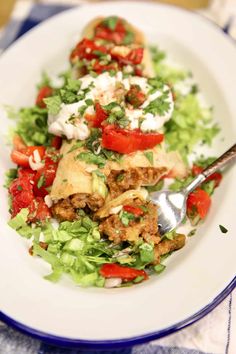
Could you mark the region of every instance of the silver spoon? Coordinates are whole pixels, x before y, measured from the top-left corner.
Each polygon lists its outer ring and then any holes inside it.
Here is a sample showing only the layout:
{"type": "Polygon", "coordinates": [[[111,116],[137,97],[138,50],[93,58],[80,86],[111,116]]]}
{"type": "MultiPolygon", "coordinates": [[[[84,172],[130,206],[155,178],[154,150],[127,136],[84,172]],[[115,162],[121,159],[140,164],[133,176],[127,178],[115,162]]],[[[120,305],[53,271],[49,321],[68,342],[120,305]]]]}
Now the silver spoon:
{"type": "Polygon", "coordinates": [[[171,231],[177,227],[181,222],[184,218],[186,214],[186,206],[187,196],[197,187],[203,182],[211,175],[218,170],[236,158],[236,143],[228,150],[216,160],[206,168],[203,172],[196,176],[192,182],[187,186],[183,189],[177,192],[174,192],[166,190],[158,192],[154,192],[150,194],[151,201],[158,206],[158,221],[159,231],[161,235],[171,231]]]}

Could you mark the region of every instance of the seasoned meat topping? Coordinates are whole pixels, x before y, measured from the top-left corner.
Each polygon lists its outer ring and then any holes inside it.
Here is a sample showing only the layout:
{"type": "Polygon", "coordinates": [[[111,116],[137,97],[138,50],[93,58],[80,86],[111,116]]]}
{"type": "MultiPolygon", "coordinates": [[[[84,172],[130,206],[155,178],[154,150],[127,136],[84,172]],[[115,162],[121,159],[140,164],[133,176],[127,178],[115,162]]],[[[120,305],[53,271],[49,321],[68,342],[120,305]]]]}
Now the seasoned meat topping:
{"type": "Polygon", "coordinates": [[[141,238],[150,243],[158,244],[160,241],[160,237],[158,233],[157,216],[157,207],[151,203],[143,203],[137,200],[128,205],[135,207],[143,206],[146,210],[142,217],[131,220],[127,226],[123,224],[122,219],[119,215],[111,215],[100,224],[99,229],[102,233],[108,236],[109,240],[113,241],[114,243],[118,244],[124,241],[137,242],[141,238]]]}
{"type": "Polygon", "coordinates": [[[161,176],[163,176],[167,170],[165,168],[143,167],[136,168],[132,168],[128,170],[124,170],[118,171],[113,169],[108,176],[107,181],[108,186],[110,190],[112,197],[115,197],[124,192],[130,189],[136,189],[142,185],[153,185],[157,183],[161,176]]]}
{"type": "Polygon", "coordinates": [[[78,193],[71,196],[66,199],[62,200],[59,200],[57,203],[52,206],[52,210],[53,216],[61,221],[65,221],[66,220],[71,221],[75,219],[76,219],[77,215],[76,213],[76,209],[82,209],[88,206],[91,210],[95,211],[99,209],[104,203],[104,198],[99,195],[100,194],[95,193],[91,195],[89,194],[82,193],[78,193]]]}
{"type": "Polygon", "coordinates": [[[61,221],[66,221],[64,220],[70,221],[74,221],[72,220],[76,219],[76,214],[74,209],[68,198],[67,199],[61,200],[54,204],[51,209],[52,211],[53,216],[57,219],[61,221]]]}
{"type": "Polygon", "coordinates": [[[159,244],[155,246],[154,251],[155,259],[154,264],[156,264],[160,263],[160,256],[164,255],[175,250],[177,250],[185,246],[185,235],[181,234],[177,234],[173,240],[166,239],[162,240],[159,244]]]}

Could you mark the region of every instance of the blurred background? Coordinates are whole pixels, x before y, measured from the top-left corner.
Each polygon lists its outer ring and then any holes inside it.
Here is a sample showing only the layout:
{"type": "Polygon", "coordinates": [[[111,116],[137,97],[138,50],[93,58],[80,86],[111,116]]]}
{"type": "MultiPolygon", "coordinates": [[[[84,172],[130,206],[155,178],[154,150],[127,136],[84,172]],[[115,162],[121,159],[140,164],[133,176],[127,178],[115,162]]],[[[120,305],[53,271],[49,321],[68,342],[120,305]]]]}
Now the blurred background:
{"type": "MultiPolygon", "coordinates": [[[[82,0],[0,0],[0,25],[1,29],[5,25],[6,25],[9,20],[13,10],[17,3],[23,3],[22,8],[25,3],[36,3],[53,4],[76,5],[76,3],[81,3],[82,0]]],[[[152,0],[158,2],[169,3],[187,8],[192,9],[202,9],[214,6],[220,7],[219,6],[225,7],[223,6],[233,0],[214,0],[216,1],[210,0],[152,0]]],[[[82,1],[83,2],[98,2],[98,0],[89,0],[87,1],[82,1]]],[[[104,0],[107,1],[109,0],[104,0]]]]}

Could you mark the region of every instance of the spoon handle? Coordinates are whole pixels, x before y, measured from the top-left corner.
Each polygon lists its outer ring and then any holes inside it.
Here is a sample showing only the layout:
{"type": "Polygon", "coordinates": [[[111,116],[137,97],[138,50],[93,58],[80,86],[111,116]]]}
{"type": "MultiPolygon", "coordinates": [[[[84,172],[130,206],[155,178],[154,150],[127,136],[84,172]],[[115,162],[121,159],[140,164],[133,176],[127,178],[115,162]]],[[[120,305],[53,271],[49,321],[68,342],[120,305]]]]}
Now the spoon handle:
{"type": "Polygon", "coordinates": [[[234,159],[236,158],[236,144],[235,144],[222,155],[206,168],[202,173],[206,178],[211,175],[218,170],[223,167],[234,159]]]}
{"type": "Polygon", "coordinates": [[[233,145],[233,146],[217,159],[211,164],[201,173],[187,186],[184,189],[184,191],[187,195],[191,192],[203,182],[205,181],[207,177],[208,177],[218,170],[223,167],[234,159],[236,158],[236,144],[233,145]]]}

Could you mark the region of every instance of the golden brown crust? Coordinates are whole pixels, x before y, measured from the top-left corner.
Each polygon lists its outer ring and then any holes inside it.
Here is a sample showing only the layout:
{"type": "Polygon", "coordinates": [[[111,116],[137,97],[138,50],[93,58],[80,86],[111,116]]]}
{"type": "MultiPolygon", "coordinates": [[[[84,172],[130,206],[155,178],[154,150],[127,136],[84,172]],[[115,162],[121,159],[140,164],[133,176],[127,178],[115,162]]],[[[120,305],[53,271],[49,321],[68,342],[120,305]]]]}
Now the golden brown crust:
{"type": "Polygon", "coordinates": [[[168,253],[179,249],[183,247],[184,247],[186,239],[185,235],[181,234],[177,234],[173,240],[166,239],[162,240],[159,244],[155,246],[154,251],[154,255],[155,259],[153,263],[153,264],[157,264],[160,263],[160,257],[163,255],[168,254],[168,253]]]}

